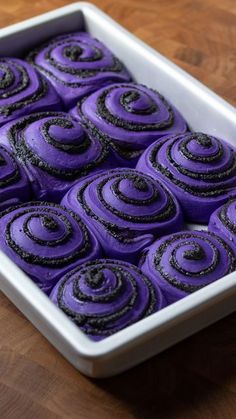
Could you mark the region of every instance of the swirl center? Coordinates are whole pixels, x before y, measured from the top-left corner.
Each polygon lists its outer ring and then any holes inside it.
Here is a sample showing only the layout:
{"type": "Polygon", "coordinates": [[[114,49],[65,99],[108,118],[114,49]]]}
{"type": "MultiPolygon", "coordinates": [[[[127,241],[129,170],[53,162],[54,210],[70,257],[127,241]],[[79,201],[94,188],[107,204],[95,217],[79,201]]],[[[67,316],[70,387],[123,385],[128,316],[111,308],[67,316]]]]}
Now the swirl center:
{"type": "Polygon", "coordinates": [[[192,249],[185,250],[183,254],[183,257],[188,260],[192,260],[195,261],[204,259],[205,255],[204,249],[197,245],[194,245],[192,249]]]}
{"type": "Polygon", "coordinates": [[[49,231],[53,231],[51,232],[57,231],[59,227],[58,222],[54,219],[48,216],[44,216],[43,219],[43,226],[49,231]]]}
{"type": "Polygon", "coordinates": [[[100,288],[103,283],[105,279],[104,274],[102,271],[97,268],[92,268],[86,275],[86,281],[90,287],[96,289],[96,288],[100,288]]]}
{"type": "MultiPolygon", "coordinates": [[[[36,242],[42,245],[46,243],[49,245],[53,245],[58,244],[65,241],[66,237],[67,237],[70,230],[70,227],[66,219],[56,219],[55,217],[44,214],[33,214],[27,218],[24,222],[23,227],[25,234],[34,242],[36,242]]],[[[63,218],[63,216],[60,217],[63,218]]]]}
{"type": "Polygon", "coordinates": [[[212,263],[212,249],[207,258],[206,253],[204,247],[204,242],[202,245],[190,240],[185,242],[177,244],[175,248],[172,252],[170,260],[171,266],[178,271],[182,273],[186,272],[190,274],[198,274],[202,271],[209,267],[209,262],[212,263]]]}
{"type": "MultiPolygon", "coordinates": [[[[77,124],[74,127],[72,120],[67,119],[58,117],[58,118],[51,119],[45,122],[44,123],[41,128],[41,131],[45,140],[50,144],[56,148],[62,151],[73,154],[78,154],[83,152],[87,149],[90,144],[90,141],[79,124],[77,124]]],[[[32,125],[31,132],[32,131],[34,127],[32,125]]]]}
{"type": "Polygon", "coordinates": [[[206,148],[210,148],[212,145],[212,140],[210,136],[200,133],[200,135],[199,133],[196,140],[202,147],[206,148]]]}
{"type": "Polygon", "coordinates": [[[147,113],[149,114],[154,113],[157,109],[157,105],[153,102],[149,96],[144,93],[141,94],[140,92],[132,90],[130,90],[123,93],[120,98],[120,102],[127,112],[134,113],[138,114],[140,112],[143,114],[147,113]]]}
{"type": "Polygon", "coordinates": [[[83,51],[81,47],[78,45],[69,45],[71,46],[66,46],[64,49],[64,56],[70,60],[73,61],[78,61],[83,51]]]}

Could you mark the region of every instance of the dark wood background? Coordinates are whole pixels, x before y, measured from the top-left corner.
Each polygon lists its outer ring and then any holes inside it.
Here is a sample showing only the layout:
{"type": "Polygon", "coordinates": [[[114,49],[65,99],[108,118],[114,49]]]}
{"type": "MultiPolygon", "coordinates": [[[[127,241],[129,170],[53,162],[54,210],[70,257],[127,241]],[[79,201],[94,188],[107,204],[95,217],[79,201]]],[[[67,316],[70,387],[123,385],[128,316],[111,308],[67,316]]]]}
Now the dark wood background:
{"type": "MultiPolygon", "coordinates": [[[[139,366],[117,377],[104,380],[92,380],[83,376],[68,363],[3,295],[0,296],[0,419],[54,419],[58,418],[115,419],[121,418],[196,419],[236,419],[236,314],[232,315],[139,366]]],[[[232,104],[236,104],[236,0],[96,0],[95,3],[132,32],[202,81],[232,104]]],[[[0,5],[0,26],[2,27],[69,3],[63,0],[41,0],[37,1],[15,0],[1,0],[0,5]]]]}

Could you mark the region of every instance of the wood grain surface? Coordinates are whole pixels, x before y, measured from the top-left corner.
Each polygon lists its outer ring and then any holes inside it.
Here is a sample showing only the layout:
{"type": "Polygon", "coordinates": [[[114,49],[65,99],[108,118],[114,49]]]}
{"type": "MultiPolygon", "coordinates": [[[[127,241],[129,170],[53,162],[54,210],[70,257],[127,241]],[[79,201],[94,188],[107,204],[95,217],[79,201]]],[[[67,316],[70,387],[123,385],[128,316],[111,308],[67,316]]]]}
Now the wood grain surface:
{"type": "MultiPolygon", "coordinates": [[[[236,314],[230,316],[130,371],[114,378],[103,380],[91,380],[78,373],[46,340],[4,296],[0,294],[0,419],[72,418],[101,419],[157,418],[192,419],[236,419],[236,314]]],[[[203,82],[231,103],[236,105],[236,0],[97,0],[93,2],[132,32],[203,82]]],[[[0,1],[0,26],[2,27],[69,3],[62,0],[40,0],[36,1],[12,0],[0,1]]]]}

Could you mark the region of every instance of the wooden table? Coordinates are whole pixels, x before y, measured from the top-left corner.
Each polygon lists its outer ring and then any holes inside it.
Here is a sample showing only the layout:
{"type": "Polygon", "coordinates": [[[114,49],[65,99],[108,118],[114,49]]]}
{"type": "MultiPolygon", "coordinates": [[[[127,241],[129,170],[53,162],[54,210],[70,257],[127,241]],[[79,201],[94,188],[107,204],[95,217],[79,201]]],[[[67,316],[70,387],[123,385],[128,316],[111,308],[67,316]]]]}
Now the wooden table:
{"type": "MultiPolygon", "coordinates": [[[[103,419],[129,418],[220,419],[236,419],[236,313],[128,372],[114,378],[99,381],[85,378],[68,363],[2,294],[0,300],[0,419],[74,418],[103,419]]],[[[236,0],[96,0],[95,3],[135,34],[188,71],[230,102],[236,105],[236,0]]],[[[0,26],[4,26],[61,6],[69,2],[61,0],[26,1],[22,0],[2,0],[0,6],[0,26]]]]}

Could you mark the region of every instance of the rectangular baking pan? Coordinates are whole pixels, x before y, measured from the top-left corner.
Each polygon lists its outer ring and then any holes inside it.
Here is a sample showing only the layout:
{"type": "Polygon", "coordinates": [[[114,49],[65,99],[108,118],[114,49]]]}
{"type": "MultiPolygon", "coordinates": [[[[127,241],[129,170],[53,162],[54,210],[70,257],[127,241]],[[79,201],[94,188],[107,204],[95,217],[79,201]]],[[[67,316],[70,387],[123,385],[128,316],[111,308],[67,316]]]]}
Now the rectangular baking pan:
{"type": "MultiPolygon", "coordinates": [[[[66,317],[8,257],[0,252],[0,288],[8,297],[58,350],[78,369],[85,374],[92,377],[103,377],[115,375],[139,363],[234,311],[236,306],[236,272],[227,276],[139,322],[100,342],[92,342],[66,317]]],[[[105,43],[126,65],[136,80],[158,90],[168,98],[183,114],[192,129],[216,135],[225,139],[232,144],[236,145],[236,113],[233,107],[188,74],[131,34],[93,5],[81,2],[70,5],[0,30],[0,55],[21,56],[30,48],[52,36],[76,30],[85,29],[105,43]]]]}

